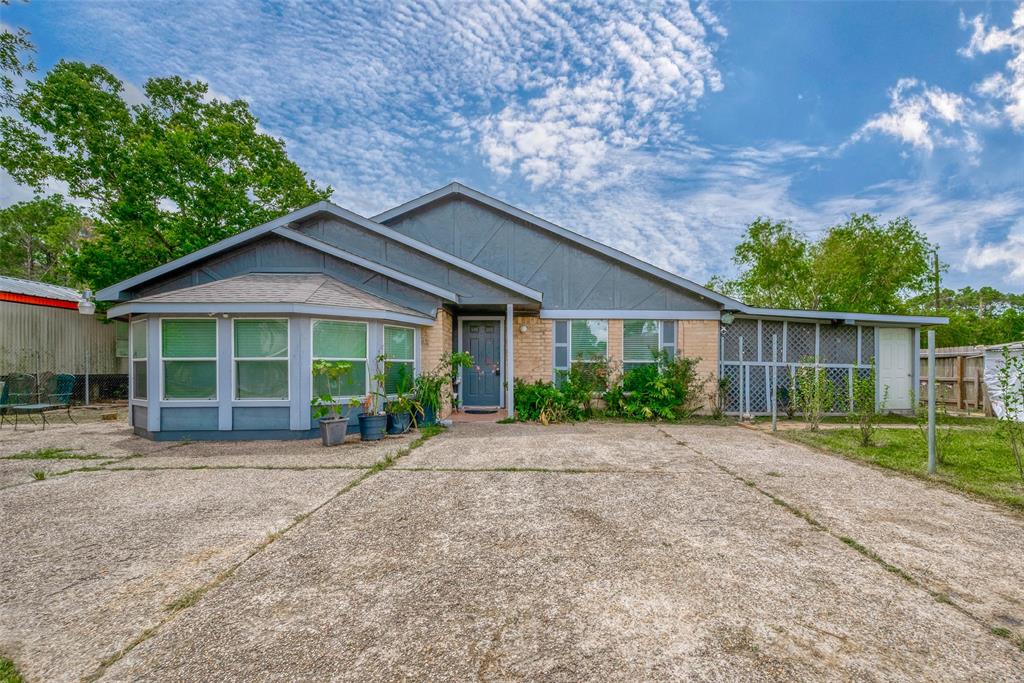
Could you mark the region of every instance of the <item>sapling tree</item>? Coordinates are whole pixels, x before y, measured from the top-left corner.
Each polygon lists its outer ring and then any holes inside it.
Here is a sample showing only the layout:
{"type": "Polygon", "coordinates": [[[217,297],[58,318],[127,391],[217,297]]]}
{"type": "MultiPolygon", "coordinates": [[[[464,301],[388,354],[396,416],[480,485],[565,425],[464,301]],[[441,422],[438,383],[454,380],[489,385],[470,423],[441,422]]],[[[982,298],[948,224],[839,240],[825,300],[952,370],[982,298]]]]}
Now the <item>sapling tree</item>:
{"type": "Polygon", "coordinates": [[[852,382],[852,401],[847,416],[849,420],[858,426],[861,445],[866,447],[873,445],[873,438],[879,416],[881,415],[888,397],[888,387],[884,388],[880,402],[876,406],[876,374],[874,365],[872,365],[868,374],[863,376],[854,371],[852,382]]]}
{"type": "Polygon", "coordinates": [[[813,359],[804,359],[805,364],[797,367],[794,376],[794,383],[793,392],[796,404],[808,425],[808,429],[815,431],[819,429],[822,418],[835,403],[835,396],[834,385],[828,378],[825,369],[806,363],[814,363],[813,359]]]}
{"type": "Polygon", "coordinates": [[[1011,354],[1008,346],[1002,350],[1003,360],[1002,366],[997,370],[997,383],[1002,394],[1003,412],[999,417],[1001,430],[1009,440],[1012,453],[1016,463],[1020,477],[1024,482],[1024,356],[1011,354]]]}

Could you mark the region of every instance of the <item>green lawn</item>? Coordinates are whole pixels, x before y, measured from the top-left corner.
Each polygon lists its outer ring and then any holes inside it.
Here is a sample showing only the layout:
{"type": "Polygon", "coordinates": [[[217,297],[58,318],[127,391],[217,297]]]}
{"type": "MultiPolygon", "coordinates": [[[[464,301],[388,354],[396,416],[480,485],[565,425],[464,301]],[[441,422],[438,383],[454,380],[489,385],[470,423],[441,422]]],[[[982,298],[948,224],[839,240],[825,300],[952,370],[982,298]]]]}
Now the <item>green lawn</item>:
{"type": "Polygon", "coordinates": [[[23,679],[16,669],[13,662],[6,657],[0,656],[0,683],[22,683],[23,679]]]}
{"type": "Polygon", "coordinates": [[[838,429],[824,430],[816,433],[804,430],[789,430],[776,432],[780,437],[869,462],[877,465],[948,485],[1009,506],[1024,511],[1024,486],[1017,469],[1008,441],[998,430],[998,422],[991,419],[973,419],[971,429],[952,429],[943,462],[939,463],[937,475],[931,478],[927,474],[927,448],[918,429],[879,428],[874,439],[876,446],[860,447],[858,433],[852,429],[838,429]]]}

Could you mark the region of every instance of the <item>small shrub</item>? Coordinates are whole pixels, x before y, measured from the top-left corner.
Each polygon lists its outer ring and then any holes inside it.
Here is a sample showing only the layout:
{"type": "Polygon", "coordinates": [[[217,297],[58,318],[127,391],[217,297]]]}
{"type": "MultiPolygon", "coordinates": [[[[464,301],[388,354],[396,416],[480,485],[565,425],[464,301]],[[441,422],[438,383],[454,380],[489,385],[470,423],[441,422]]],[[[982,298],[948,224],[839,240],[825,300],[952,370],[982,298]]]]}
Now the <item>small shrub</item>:
{"type": "Polygon", "coordinates": [[[538,421],[544,424],[569,420],[570,411],[566,408],[569,400],[558,387],[551,383],[539,380],[533,383],[526,383],[516,379],[515,388],[515,408],[520,420],[529,421],[538,421]]]}
{"type": "Polygon", "coordinates": [[[997,383],[1002,394],[1003,414],[1000,418],[1000,429],[1008,440],[1020,477],[1024,482],[1024,422],[1019,418],[1024,418],[1024,356],[1011,354],[1008,346],[1002,349],[1003,364],[997,371],[997,383]]]}
{"type": "Polygon", "coordinates": [[[888,387],[886,387],[880,405],[876,406],[875,388],[876,384],[876,373],[873,364],[867,376],[862,376],[854,371],[852,391],[852,402],[848,411],[847,418],[858,426],[861,446],[871,446],[879,415],[880,415],[888,396],[888,387]]]}
{"type": "Polygon", "coordinates": [[[640,366],[626,373],[621,383],[605,394],[609,414],[633,419],[648,420],[654,419],[675,420],[692,415],[699,405],[701,382],[696,373],[697,360],[680,356],[674,357],[666,352],[655,353],[655,362],[640,366]]]}
{"type": "MultiPolygon", "coordinates": [[[[813,431],[818,431],[822,417],[835,404],[835,393],[833,384],[828,378],[824,368],[808,365],[800,365],[796,370],[793,380],[794,384],[792,394],[799,410],[808,424],[808,428],[813,431]]],[[[813,359],[804,359],[804,363],[814,363],[813,359]]]]}
{"type": "Polygon", "coordinates": [[[727,377],[721,377],[716,380],[713,376],[709,379],[713,380],[713,387],[708,395],[709,402],[712,407],[712,418],[721,420],[725,413],[726,403],[731,380],[727,377]]]}

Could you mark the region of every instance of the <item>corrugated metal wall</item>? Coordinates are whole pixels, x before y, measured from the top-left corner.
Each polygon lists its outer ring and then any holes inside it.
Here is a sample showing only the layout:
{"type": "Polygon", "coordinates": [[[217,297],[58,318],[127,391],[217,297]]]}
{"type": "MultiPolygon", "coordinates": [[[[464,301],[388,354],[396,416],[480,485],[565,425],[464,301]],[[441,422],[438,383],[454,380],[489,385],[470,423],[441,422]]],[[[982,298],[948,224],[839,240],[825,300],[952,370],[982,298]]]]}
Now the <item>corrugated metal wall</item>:
{"type": "Polygon", "coordinates": [[[85,374],[86,348],[90,353],[90,374],[118,374],[127,372],[127,360],[116,356],[116,330],[114,324],[101,322],[99,316],[84,316],[72,309],[53,308],[9,302],[0,302],[0,375],[15,372],[33,373],[62,372],[77,374],[85,374]]]}

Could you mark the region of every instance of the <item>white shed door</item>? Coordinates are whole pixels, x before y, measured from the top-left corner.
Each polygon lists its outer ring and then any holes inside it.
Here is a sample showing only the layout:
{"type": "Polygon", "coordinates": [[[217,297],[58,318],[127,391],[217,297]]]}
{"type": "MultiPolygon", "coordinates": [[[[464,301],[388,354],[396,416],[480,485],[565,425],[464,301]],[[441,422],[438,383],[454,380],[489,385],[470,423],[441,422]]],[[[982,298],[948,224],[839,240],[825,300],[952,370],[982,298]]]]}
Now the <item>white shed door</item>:
{"type": "Polygon", "coordinates": [[[912,408],[911,392],[912,388],[912,331],[907,328],[879,328],[879,348],[878,375],[881,388],[888,387],[888,394],[885,404],[886,409],[904,410],[912,408]]]}

